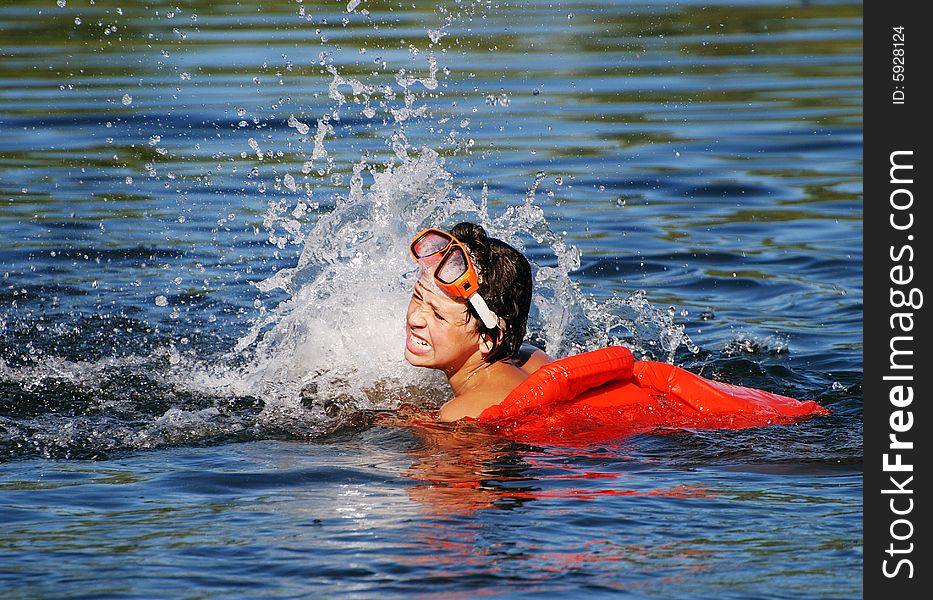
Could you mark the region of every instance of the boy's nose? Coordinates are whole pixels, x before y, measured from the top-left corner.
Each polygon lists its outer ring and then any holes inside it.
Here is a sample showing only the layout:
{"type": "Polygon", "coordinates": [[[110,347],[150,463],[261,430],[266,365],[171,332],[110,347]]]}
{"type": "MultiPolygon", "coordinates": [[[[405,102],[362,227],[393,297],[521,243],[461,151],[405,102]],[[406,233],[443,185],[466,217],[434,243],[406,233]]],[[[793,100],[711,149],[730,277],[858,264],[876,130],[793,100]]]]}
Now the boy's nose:
{"type": "Polygon", "coordinates": [[[422,327],[425,325],[425,321],[423,313],[424,307],[418,307],[410,312],[407,319],[410,326],[415,327],[422,327]]]}

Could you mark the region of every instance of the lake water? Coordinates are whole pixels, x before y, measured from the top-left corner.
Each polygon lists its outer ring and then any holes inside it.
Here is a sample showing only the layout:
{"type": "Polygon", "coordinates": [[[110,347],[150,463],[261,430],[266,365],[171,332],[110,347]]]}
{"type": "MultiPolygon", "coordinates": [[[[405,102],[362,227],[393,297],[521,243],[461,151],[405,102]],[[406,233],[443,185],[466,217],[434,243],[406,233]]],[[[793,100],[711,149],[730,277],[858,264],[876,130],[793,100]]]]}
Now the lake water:
{"type": "Polygon", "coordinates": [[[115,0],[14,0],[0,5],[0,591],[3,598],[425,597],[626,595],[633,598],[858,598],[862,596],[862,5],[858,2],[323,2],[301,1],[121,3],[115,0]],[[537,288],[529,339],[557,357],[614,343],[630,346],[638,357],[673,362],[708,377],[820,402],[833,414],[801,423],[737,431],[662,431],[581,447],[531,446],[452,427],[409,428],[393,425],[390,416],[401,404],[434,407],[445,398],[445,382],[403,361],[403,317],[413,276],[406,242],[420,227],[474,220],[523,249],[534,264],[537,288]]]}

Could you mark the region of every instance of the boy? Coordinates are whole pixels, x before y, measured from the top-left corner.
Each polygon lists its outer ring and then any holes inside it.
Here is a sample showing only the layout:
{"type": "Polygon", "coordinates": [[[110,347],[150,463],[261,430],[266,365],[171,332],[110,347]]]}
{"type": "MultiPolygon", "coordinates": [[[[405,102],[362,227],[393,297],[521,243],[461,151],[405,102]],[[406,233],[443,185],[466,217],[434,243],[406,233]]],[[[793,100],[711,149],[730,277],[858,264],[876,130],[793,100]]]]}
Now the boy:
{"type": "Polygon", "coordinates": [[[490,238],[481,226],[470,223],[459,223],[448,232],[430,228],[412,238],[411,253],[423,268],[414,288],[406,317],[406,358],[411,365],[440,369],[447,377],[455,397],[443,405],[437,415],[440,421],[455,421],[465,417],[477,417],[485,408],[499,403],[530,374],[551,360],[544,352],[530,346],[522,347],[532,295],[531,266],[522,254],[501,240],[490,238]]]}

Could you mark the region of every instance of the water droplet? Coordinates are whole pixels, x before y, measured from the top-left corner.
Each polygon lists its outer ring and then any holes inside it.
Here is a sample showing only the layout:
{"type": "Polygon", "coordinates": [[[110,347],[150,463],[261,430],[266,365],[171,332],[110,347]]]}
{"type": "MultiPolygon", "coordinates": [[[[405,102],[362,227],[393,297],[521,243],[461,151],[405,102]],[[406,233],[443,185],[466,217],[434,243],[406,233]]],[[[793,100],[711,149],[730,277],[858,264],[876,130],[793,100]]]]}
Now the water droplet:
{"type": "Polygon", "coordinates": [[[305,135],[309,133],[310,129],[309,125],[301,122],[296,118],[293,115],[288,118],[288,126],[296,129],[300,134],[305,135]]]}
{"type": "Polygon", "coordinates": [[[133,97],[132,96],[128,94],[124,94],[122,98],[122,104],[126,106],[127,106],[131,105],[133,101],[133,97]]]}
{"type": "Polygon", "coordinates": [[[181,80],[187,81],[192,79],[190,73],[186,72],[182,72],[180,75],[181,80]]]}
{"type": "Polygon", "coordinates": [[[61,8],[63,8],[66,6],[67,2],[67,0],[57,0],[57,6],[61,8]]]}
{"type": "Polygon", "coordinates": [[[82,23],[82,21],[80,17],[75,17],[74,21],[75,25],[81,25],[82,23]]]}
{"type": "Polygon", "coordinates": [[[168,300],[165,295],[160,295],[155,298],[155,303],[157,306],[164,307],[168,305],[168,300]]]}

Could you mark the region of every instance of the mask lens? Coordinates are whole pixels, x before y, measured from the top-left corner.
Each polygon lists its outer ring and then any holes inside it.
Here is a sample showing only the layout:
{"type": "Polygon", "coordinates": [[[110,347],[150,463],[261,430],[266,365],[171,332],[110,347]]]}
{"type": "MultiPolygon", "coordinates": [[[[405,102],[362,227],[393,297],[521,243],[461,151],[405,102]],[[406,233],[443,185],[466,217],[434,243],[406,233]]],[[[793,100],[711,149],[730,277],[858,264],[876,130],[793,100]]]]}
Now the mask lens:
{"type": "Polygon", "coordinates": [[[461,248],[455,247],[438,268],[435,274],[440,281],[446,284],[451,284],[464,274],[468,269],[466,256],[461,248]]]}
{"type": "Polygon", "coordinates": [[[429,232],[422,236],[412,244],[412,251],[416,258],[423,258],[437,253],[442,251],[449,245],[450,239],[433,232],[429,232]]]}

